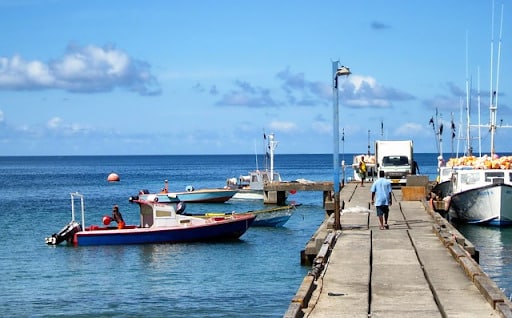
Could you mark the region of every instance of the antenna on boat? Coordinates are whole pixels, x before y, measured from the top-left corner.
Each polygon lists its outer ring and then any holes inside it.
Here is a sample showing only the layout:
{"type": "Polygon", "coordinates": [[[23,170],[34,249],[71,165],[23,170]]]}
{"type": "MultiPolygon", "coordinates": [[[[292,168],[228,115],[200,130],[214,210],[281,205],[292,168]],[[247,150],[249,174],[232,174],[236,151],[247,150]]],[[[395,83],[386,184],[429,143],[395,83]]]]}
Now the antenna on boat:
{"type": "Polygon", "coordinates": [[[274,140],[274,134],[272,133],[268,135],[269,143],[269,147],[268,145],[269,150],[270,162],[270,182],[273,182],[274,176],[274,151],[277,146],[278,142],[274,140]]]}
{"type": "MultiPolygon", "coordinates": [[[[494,91],[491,90],[491,103],[490,110],[491,114],[490,115],[491,121],[490,125],[491,135],[491,156],[494,156],[495,152],[495,141],[496,123],[498,99],[499,79],[500,60],[501,54],[502,31],[503,29],[503,3],[501,9],[501,16],[499,36],[498,53],[497,59],[496,82],[496,90],[494,91]]],[[[491,75],[491,81],[493,80],[491,75]]],[[[491,68],[492,70],[492,63],[491,68]]]]}
{"type": "Polygon", "coordinates": [[[451,113],[451,157],[453,157],[454,149],[454,139],[456,136],[455,130],[456,130],[455,124],[454,121],[454,115],[452,111],[451,113]]]}
{"type": "MultiPolygon", "coordinates": [[[[501,15],[499,35],[499,39],[497,59],[496,68],[495,89],[493,89],[494,81],[493,73],[494,65],[493,56],[494,58],[494,0],[492,3],[492,15],[491,19],[492,23],[491,30],[492,30],[491,39],[491,59],[490,63],[491,67],[490,82],[490,119],[489,128],[491,135],[491,147],[490,151],[492,156],[494,156],[496,152],[495,149],[495,136],[497,125],[497,110],[498,106],[499,86],[499,75],[501,55],[502,34],[503,30],[503,14],[504,6],[502,3],[501,10],[501,15]]],[[[500,125],[500,127],[507,128],[512,128],[512,126],[504,126],[500,125]]]]}

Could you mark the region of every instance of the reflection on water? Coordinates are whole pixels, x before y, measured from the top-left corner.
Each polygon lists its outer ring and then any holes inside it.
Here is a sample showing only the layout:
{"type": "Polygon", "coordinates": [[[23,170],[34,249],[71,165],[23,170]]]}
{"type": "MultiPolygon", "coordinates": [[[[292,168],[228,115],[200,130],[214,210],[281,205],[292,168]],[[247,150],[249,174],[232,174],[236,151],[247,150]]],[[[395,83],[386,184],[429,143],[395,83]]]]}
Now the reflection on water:
{"type": "Polygon", "coordinates": [[[480,264],[482,268],[497,284],[509,298],[512,294],[512,290],[507,286],[512,286],[512,267],[509,265],[512,264],[512,228],[505,228],[463,224],[457,225],[457,229],[470,241],[471,241],[480,252],[480,264]]]}

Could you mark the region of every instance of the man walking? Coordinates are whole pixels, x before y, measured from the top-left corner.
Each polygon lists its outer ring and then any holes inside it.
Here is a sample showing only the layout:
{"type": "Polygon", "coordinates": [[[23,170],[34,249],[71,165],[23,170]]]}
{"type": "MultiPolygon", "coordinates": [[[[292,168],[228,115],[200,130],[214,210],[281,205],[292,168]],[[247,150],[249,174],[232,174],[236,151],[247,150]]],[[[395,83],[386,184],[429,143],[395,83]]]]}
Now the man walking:
{"type": "Polygon", "coordinates": [[[379,178],[372,184],[371,189],[371,203],[375,204],[377,215],[379,219],[380,227],[381,230],[385,229],[389,229],[388,220],[389,212],[389,208],[392,204],[392,190],[391,183],[388,179],[384,178],[384,171],[380,170],[379,173],[379,178]]]}

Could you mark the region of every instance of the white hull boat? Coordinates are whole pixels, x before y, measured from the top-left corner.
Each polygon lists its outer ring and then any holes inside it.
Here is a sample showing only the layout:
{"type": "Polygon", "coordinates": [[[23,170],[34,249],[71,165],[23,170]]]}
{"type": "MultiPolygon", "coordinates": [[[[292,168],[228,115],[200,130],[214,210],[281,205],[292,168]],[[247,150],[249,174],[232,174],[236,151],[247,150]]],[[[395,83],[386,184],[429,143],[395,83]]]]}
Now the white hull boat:
{"type": "Polygon", "coordinates": [[[455,220],[468,223],[481,224],[498,225],[497,226],[512,225],[512,170],[508,169],[474,169],[472,170],[463,170],[455,171],[452,177],[453,192],[450,198],[450,217],[455,220]]]}
{"type": "Polygon", "coordinates": [[[282,182],[280,174],[274,170],[274,151],[278,143],[274,138],[274,134],[270,134],[264,138],[269,140],[267,146],[268,151],[266,155],[270,160],[270,169],[260,170],[257,169],[251,172],[247,175],[242,175],[237,178],[231,178],[227,179],[225,189],[231,189],[236,191],[232,198],[236,200],[264,200],[265,196],[264,189],[264,185],[275,182],[282,182]]]}

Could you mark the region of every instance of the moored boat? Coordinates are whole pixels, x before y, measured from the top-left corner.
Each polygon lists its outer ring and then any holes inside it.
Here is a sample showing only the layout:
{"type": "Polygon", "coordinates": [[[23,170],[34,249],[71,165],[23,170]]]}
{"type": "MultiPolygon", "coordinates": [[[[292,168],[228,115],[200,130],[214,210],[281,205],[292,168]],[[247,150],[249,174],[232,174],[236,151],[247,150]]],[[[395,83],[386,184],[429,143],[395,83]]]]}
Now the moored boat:
{"type": "Polygon", "coordinates": [[[168,181],[165,179],[165,186],[159,193],[151,193],[147,190],[140,190],[138,194],[129,198],[130,201],[135,200],[147,200],[151,197],[153,202],[155,197],[157,201],[163,203],[174,203],[178,202],[195,203],[224,203],[233,197],[238,191],[237,189],[219,188],[208,188],[196,189],[192,186],[187,186],[185,191],[177,192],[170,192],[168,189],[168,181]]]}
{"type": "MultiPolygon", "coordinates": [[[[467,108],[467,132],[469,156],[462,158],[464,165],[472,167],[474,169],[456,171],[452,172],[452,193],[450,197],[450,212],[453,218],[470,223],[497,225],[512,225],[512,156],[498,157],[495,150],[495,136],[497,128],[498,90],[498,82],[499,69],[496,73],[495,86],[492,78],[493,70],[493,64],[491,63],[491,83],[489,99],[490,103],[489,125],[470,125],[469,106],[469,97],[467,108]],[[471,157],[472,151],[470,133],[471,127],[488,128],[490,133],[490,156],[471,157]]],[[[512,126],[500,124],[499,128],[512,128],[512,126]]],[[[491,61],[494,54],[491,44],[491,61]]],[[[500,64],[499,59],[501,55],[498,51],[498,67],[500,64]]],[[[468,95],[470,90],[467,88],[468,95]]]]}
{"type": "Polygon", "coordinates": [[[253,214],[257,216],[251,226],[270,227],[282,227],[290,218],[298,205],[287,205],[285,206],[280,206],[274,207],[258,210],[253,210],[241,213],[236,212],[224,213],[210,213],[198,215],[191,214],[189,215],[205,218],[215,216],[220,216],[236,214],[237,215],[243,215],[248,213],[253,214]]]}
{"type": "Polygon", "coordinates": [[[454,170],[452,174],[452,178],[451,182],[453,189],[449,198],[450,216],[453,220],[470,223],[495,225],[499,226],[512,225],[512,170],[506,165],[500,165],[499,162],[512,162],[512,157],[503,157],[499,159],[490,159],[483,161],[487,168],[475,168],[454,170]]]}
{"type": "Polygon", "coordinates": [[[375,155],[366,155],[362,154],[360,155],[354,155],[352,164],[353,174],[353,180],[360,182],[362,178],[361,179],[361,174],[359,166],[361,160],[364,160],[367,169],[365,175],[365,182],[369,182],[373,181],[377,179],[377,168],[375,155]]]}
{"type": "Polygon", "coordinates": [[[242,175],[237,178],[233,177],[227,179],[225,189],[229,189],[238,191],[233,195],[233,199],[252,200],[264,200],[264,185],[269,183],[278,182],[282,182],[280,174],[274,170],[274,152],[278,143],[275,139],[275,134],[269,134],[268,136],[264,134],[264,139],[267,140],[267,151],[266,156],[270,162],[270,168],[267,167],[263,170],[257,169],[248,173],[248,175],[242,175]]]}
{"type": "Polygon", "coordinates": [[[184,208],[180,208],[180,203],[176,204],[162,203],[152,201],[136,200],[140,208],[140,225],[109,226],[111,219],[107,216],[103,217],[104,226],[93,225],[85,226],[85,219],[83,195],[79,193],[71,193],[72,211],[72,220],[59,232],[44,239],[48,245],[56,245],[65,241],[75,246],[94,245],[112,245],[186,242],[236,239],[243,235],[251,225],[255,218],[254,214],[215,216],[207,218],[200,218],[181,214],[184,208]],[[75,199],[80,199],[81,205],[81,224],[75,219],[75,212],[74,205],[75,199]]]}

